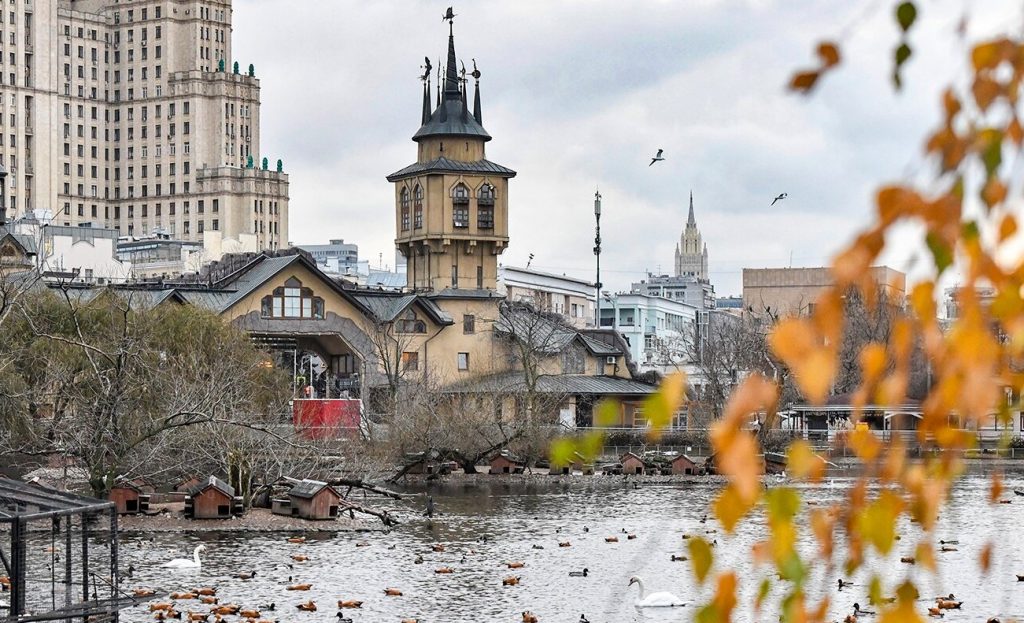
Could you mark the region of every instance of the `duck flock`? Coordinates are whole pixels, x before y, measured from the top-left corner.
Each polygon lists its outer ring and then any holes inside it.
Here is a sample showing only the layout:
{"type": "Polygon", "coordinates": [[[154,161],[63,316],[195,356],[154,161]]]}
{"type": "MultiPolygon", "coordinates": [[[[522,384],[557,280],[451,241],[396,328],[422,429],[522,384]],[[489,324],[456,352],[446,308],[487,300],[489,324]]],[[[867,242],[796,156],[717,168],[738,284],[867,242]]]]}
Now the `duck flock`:
{"type": "MultiPolygon", "coordinates": [[[[289,576],[283,590],[296,597],[280,603],[268,603],[260,605],[222,602],[216,586],[182,587],[168,593],[159,594],[156,589],[144,587],[133,588],[130,593],[138,600],[140,607],[146,607],[156,621],[180,620],[195,623],[279,623],[282,617],[290,618],[291,613],[317,612],[326,609],[336,609],[337,623],[352,623],[352,613],[361,609],[366,601],[343,596],[329,604],[299,597],[302,593],[313,589],[313,583],[295,581],[294,576],[289,576]]],[[[629,585],[638,584],[640,592],[634,603],[637,607],[685,606],[681,599],[667,592],[647,593],[642,579],[635,576],[630,579],[629,585]]],[[[505,572],[495,571],[495,582],[499,579],[501,587],[514,587],[520,585],[524,576],[513,572],[527,567],[527,562],[520,560],[505,560],[495,565],[505,572]]],[[[198,545],[193,552],[193,557],[171,560],[159,566],[170,569],[198,569],[202,567],[200,553],[206,549],[206,545],[198,545]]],[[[432,568],[428,565],[423,572],[438,575],[456,574],[459,569],[449,564],[432,568]]],[[[399,587],[390,586],[379,589],[380,599],[403,598],[403,592],[399,587]]],[[[623,528],[620,534],[604,536],[604,543],[618,543],[620,536],[628,541],[636,539],[637,535],[623,528]]],[[[310,555],[296,553],[289,556],[294,563],[287,566],[291,569],[306,563],[315,563],[310,555]]],[[[522,623],[539,623],[540,617],[531,610],[521,612],[522,623]]],[[[235,580],[251,580],[257,576],[256,570],[233,573],[235,580]]],[[[586,578],[591,575],[588,568],[568,570],[568,577],[586,578]]],[[[427,554],[448,552],[448,546],[443,543],[434,543],[427,554]]],[[[573,547],[558,528],[559,538],[556,545],[561,548],[573,547]]],[[[308,540],[303,535],[285,538],[289,544],[303,544],[308,540]]],[[[473,549],[464,549],[460,562],[467,563],[467,557],[479,553],[473,549]]],[[[416,554],[413,564],[426,565],[424,553],[416,554]]],[[[400,623],[420,623],[419,618],[402,618],[400,623]]],[[[581,614],[577,623],[591,623],[585,614],[581,614]]],[[[356,541],[355,547],[365,547],[371,545],[365,541],[356,541]]],[[[672,554],[672,560],[687,560],[684,556],[672,554]]],[[[535,543],[531,548],[543,550],[544,546],[535,543]]],[[[583,533],[589,532],[589,528],[583,527],[583,533]]]]}

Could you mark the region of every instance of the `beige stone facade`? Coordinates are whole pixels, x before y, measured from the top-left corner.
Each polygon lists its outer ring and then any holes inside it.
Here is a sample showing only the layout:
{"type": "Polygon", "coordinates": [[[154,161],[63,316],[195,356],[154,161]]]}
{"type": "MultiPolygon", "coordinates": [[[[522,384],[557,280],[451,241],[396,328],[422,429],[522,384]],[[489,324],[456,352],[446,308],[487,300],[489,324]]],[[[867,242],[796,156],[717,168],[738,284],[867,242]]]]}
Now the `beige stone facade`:
{"type": "Polygon", "coordinates": [[[262,248],[275,249],[288,246],[288,176],[277,171],[276,158],[268,158],[268,170],[263,170],[259,139],[260,82],[243,67],[234,74],[231,50],[231,1],[215,0],[15,0],[4,4],[0,49],[0,163],[10,171],[6,192],[9,219],[32,211],[51,212],[53,224],[73,226],[89,223],[136,236],[162,231],[177,239],[201,241],[205,231],[219,231],[226,239],[255,234],[262,248]]]}
{"type": "MultiPolygon", "coordinates": [[[[743,269],[743,308],[759,313],[767,312],[779,316],[808,314],[813,311],[813,305],[822,292],[834,284],[830,267],[815,267],[810,268],[783,268],[743,269]]],[[[873,281],[894,301],[902,301],[906,293],[906,274],[883,265],[870,268],[873,281]]]]}

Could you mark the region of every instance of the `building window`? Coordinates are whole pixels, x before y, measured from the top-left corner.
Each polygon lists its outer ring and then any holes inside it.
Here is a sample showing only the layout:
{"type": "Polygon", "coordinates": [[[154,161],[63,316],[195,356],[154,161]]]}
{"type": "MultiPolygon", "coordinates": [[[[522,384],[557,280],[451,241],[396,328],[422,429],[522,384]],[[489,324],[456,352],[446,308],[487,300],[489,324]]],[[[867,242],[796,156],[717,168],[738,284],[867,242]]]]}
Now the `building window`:
{"type": "Polygon", "coordinates": [[[475,334],[475,315],[465,314],[463,317],[463,328],[464,334],[475,334]]]}
{"type": "Polygon", "coordinates": [[[469,194],[468,189],[465,185],[460,183],[453,190],[452,196],[453,206],[453,225],[457,228],[467,228],[469,225],[469,194]]]}
{"type": "Polygon", "coordinates": [[[478,192],[477,202],[478,206],[478,221],[477,226],[481,229],[493,229],[494,225],[494,208],[495,194],[494,187],[489,184],[484,184],[478,192]]]}
{"type": "Polygon", "coordinates": [[[401,226],[401,231],[408,231],[410,228],[410,216],[409,193],[408,188],[402,188],[400,194],[401,226]]]}
{"type": "Polygon", "coordinates": [[[414,190],[414,202],[413,206],[414,210],[414,228],[419,229],[423,228],[423,191],[421,186],[417,184],[414,190]]]}
{"type": "Polygon", "coordinates": [[[465,352],[461,352],[457,354],[457,358],[458,370],[465,371],[469,369],[469,353],[465,352]]]}
{"type": "Polygon", "coordinates": [[[401,360],[403,371],[414,371],[418,370],[418,352],[412,352],[408,351],[402,353],[401,360]]]}
{"type": "Polygon", "coordinates": [[[310,288],[302,287],[301,282],[291,277],[283,287],[276,288],[271,295],[264,297],[261,302],[261,313],[264,317],[277,318],[313,318],[322,319],[324,315],[323,299],[315,296],[310,288]]]}
{"type": "Polygon", "coordinates": [[[410,309],[405,312],[402,317],[397,321],[396,330],[399,333],[426,333],[426,323],[422,320],[418,319],[414,311],[410,309]]]}

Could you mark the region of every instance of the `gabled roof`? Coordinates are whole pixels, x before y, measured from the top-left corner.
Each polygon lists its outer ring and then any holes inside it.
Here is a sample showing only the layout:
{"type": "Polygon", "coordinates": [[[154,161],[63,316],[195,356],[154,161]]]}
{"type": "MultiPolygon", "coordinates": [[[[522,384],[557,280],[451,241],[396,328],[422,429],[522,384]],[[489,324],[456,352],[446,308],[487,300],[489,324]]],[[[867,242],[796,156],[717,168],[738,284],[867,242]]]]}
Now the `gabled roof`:
{"type": "Polygon", "coordinates": [[[366,310],[372,319],[382,322],[392,322],[403,312],[412,305],[418,306],[436,325],[453,325],[454,321],[449,314],[440,309],[432,300],[416,294],[374,291],[368,290],[346,290],[346,292],[366,310]]]}
{"type": "MultiPolygon", "coordinates": [[[[537,378],[536,391],[543,394],[570,395],[623,396],[646,396],[657,391],[656,386],[628,379],[608,376],[594,376],[573,374],[563,375],[543,375],[537,378]]],[[[478,377],[449,387],[445,391],[452,393],[486,393],[490,392],[521,393],[527,390],[523,373],[513,371],[478,377]]]]}
{"type": "Polygon", "coordinates": [[[191,496],[195,496],[211,488],[212,488],[232,498],[235,496],[235,490],[227,483],[214,476],[210,476],[207,480],[190,488],[188,494],[191,496]]]}
{"type": "Polygon", "coordinates": [[[510,305],[504,307],[498,321],[495,324],[495,331],[520,340],[528,341],[537,352],[548,354],[554,354],[562,351],[574,342],[580,344],[595,356],[616,356],[624,353],[621,349],[584,334],[560,320],[522,305],[510,305]]]}
{"type": "Polygon", "coordinates": [[[388,181],[393,182],[425,173],[484,174],[510,178],[516,176],[516,171],[501,165],[485,159],[472,162],[459,161],[441,157],[430,161],[414,163],[387,176],[388,181]]]}
{"type": "Polygon", "coordinates": [[[306,479],[294,485],[288,493],[288,497],[296,497],[304,499],[311,499],[325,489],[328,489],[340,498],[342,496],[332,486],[325,482],[306,479]]]}

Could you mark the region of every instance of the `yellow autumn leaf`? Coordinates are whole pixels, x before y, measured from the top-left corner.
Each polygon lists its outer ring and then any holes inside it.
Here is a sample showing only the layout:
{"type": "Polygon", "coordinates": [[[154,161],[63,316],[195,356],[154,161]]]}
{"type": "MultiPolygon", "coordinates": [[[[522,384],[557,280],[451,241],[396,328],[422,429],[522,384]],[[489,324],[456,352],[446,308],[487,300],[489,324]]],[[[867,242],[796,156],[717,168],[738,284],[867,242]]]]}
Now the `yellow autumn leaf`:
{"type": "Polygon", "coordinates": [[[703,584],[708,574],[713,563],[713,554],[710,545],[702,538],[696,537],[688,540],[687,546],[691,565],[698,583],[703,584]]]}
{"type": "Polygon", "coordinates": [[[798,479],[806,478],[813,481],[818,481],[823,477],[825,470],[825,461],[812,450],[809,442],[801,439],[791,443],[787,450],[787,458],[786,465],[787,473],[798,479]]]}
{"type": "Polygon", "coordinates": [[[991,483],[989,493],[989,502],[994,504],[1000,501],[1004,490],[1002,474],[996,470],[991,477],[991,483]]]}
{"type": "Polygon", "coordinates": [[[731,533],[740,519],[747,514],[756,502],[756,497],[751,499],[740,494],[735,484],[730,484],[717,496],[712,504],[712,511],[727,532],[731,533]]]}
{"type": "Polygon", "coordinates": [[[993,549],[993,544],[990,542],[986,542],[979,555],[979,567],[982,573],[986,574],[990,568],[991,564],[993,549]]]}

